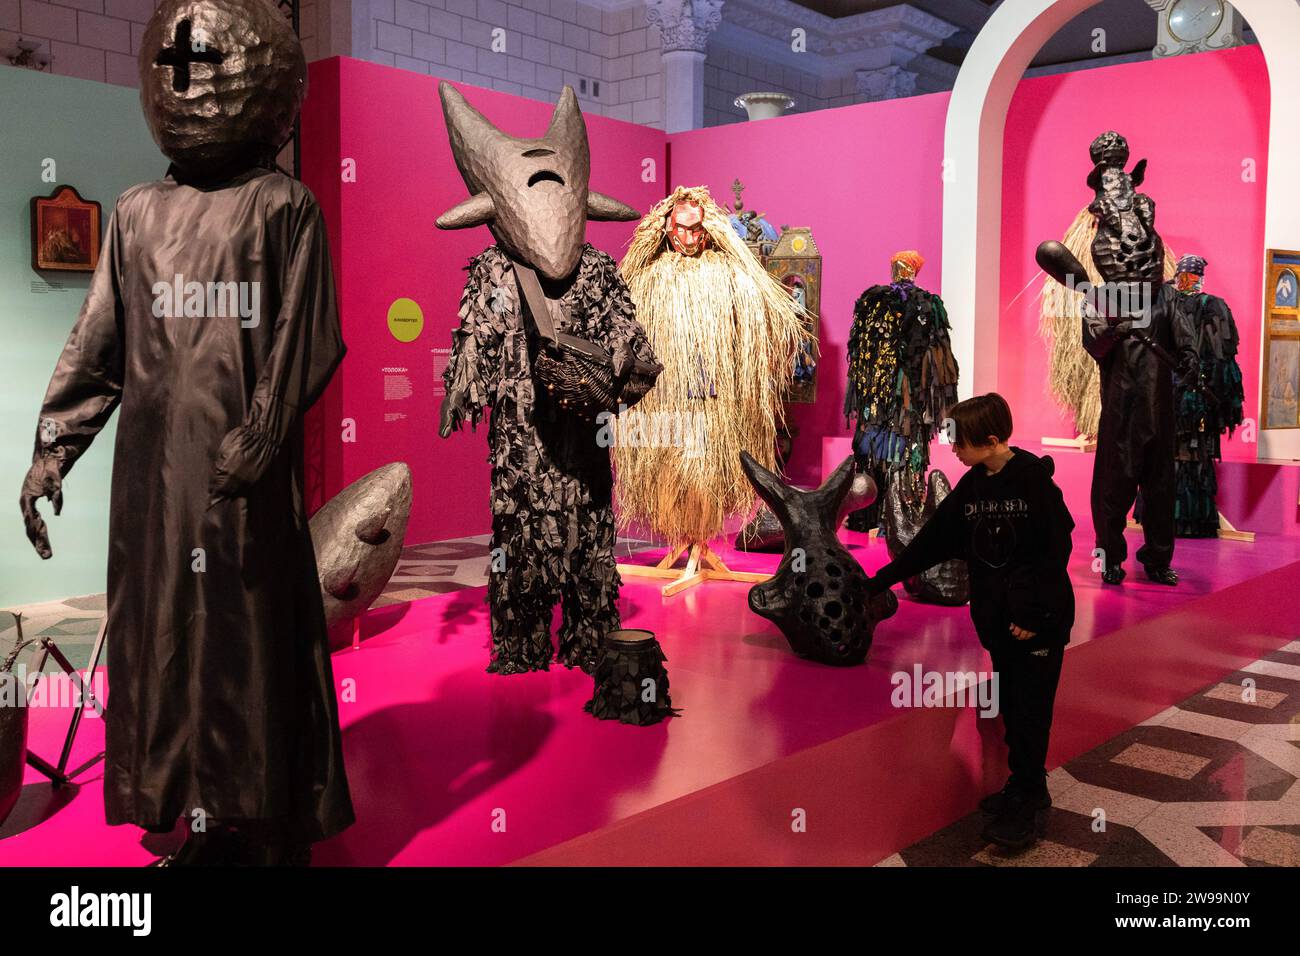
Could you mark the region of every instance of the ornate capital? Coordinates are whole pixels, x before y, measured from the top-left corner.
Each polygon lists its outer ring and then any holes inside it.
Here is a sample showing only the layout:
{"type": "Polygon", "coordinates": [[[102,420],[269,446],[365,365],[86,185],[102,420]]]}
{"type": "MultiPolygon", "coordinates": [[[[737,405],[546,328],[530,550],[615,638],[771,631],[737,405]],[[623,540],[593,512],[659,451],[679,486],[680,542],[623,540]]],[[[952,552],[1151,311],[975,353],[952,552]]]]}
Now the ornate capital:
{"type": "Polygon", "coordinates": [[[706,52],[708,38],[721,23],[724,0],[646,0],[646,16],[648,23],[658,26],[662,39],[663,52],[683,51],[706,52]]]}
{"type": "Polygon", "coordinates": [[[916,93],[917,73],[892,65],[876,69],[860,69],[855,72],[857,94],[868,101],[874,101],[909,96],[916,93]]]}

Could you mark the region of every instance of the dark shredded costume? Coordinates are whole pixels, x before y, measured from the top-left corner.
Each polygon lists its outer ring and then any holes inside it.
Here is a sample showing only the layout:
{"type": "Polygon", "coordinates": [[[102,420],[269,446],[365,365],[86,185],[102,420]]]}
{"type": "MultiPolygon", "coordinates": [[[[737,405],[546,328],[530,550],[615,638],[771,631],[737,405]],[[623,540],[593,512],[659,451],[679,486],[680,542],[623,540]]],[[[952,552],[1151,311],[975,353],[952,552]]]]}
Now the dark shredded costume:
{"type": "MultiPolygon", "coordinates": [[[[548,669],[553,655],[550,627],[553,606],[559,601],[563,612],[557,660],[590,672],[601,656],[603,636],[621,624],[616,602],[621,582],[615,563],[615,529],[609,449],[597,443],[598,425],[557,408],[534,382],[531,359],[536,350],[508,255],[495,245],[471,261],[451,357],[444,379],[449,394],[463,394],[465,415],[475,424],[490,406],[489,459],[491,466],[492,548],[503,551],[504,569],[494,564],[488,589],[493,647],[489,672],[506,674],[548,669]]],[[[556,328],[604,346],[616,358],[629,353],[646,364],[656,361],[613,258],[585,244],[575,278],[559,300],[565,319],[556,328]]]]}
{"type": "Polygon", "coordinates": [[[1175,400],[1177,435],[1175,471],[1176,498],[1175,531],[1179,537],[1215,537],[1219,528],[1215,462],[1221,459],[1220,436],[1242,424],[1244,399],[1241,370],[1236,359],[1239,335],[1230,310],[1223,299],[1207,293],[1174,293],[1172,303],[1181,323],[1193,336],[1199,358],[1199,380],[1177,388],[1175,400]]]}
{"type": "Polygon", "coordinates": [[[869,473],[880,489],[876,502],[849,517],[849,528],[864,531],[880,526],[880,508],[892,480],[902,480],[909,500],[920,501],[929,462],[929,445],[947,411],[957,400],[958,367],[951,350],[948,318],[941,298],[907,281],[871,286],[857,299],[848,344],[848,382],[845,400],[845,417],[856,424],[853,442],[858,469],[869,473]]]}
{"type": "Polygon", "coordinates": [[[106,822],[169,831],[180,816],[198,807],[220,824],[271,823],[298,840],[316,841],[340,832],[354,820],[344,769],[324,614],[303,499],[302,415],[318,398],[344,355],[324,223],[312,195],[300,182],[260,167],[200,188],[168,179],[131,188],[118,200],[84,306],[56,367],[42,406],[35,458],[65,476],[120,405],[113,471],[108,571],[107,650],[111,688],[106,709],[106,822]],[[155,283],[180,275],[187,281],[259,283],[260,320],[190,313],[155,315],[155,283]],[[195,549],[202,549],[204,567],[196,567],[195,549]]]}

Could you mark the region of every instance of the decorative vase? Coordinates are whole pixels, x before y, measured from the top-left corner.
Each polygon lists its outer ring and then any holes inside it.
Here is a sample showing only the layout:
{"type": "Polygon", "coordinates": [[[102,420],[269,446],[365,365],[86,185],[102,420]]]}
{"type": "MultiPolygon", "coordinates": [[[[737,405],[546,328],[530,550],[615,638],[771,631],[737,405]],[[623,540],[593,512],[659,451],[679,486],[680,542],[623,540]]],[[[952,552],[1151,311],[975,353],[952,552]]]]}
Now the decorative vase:
{"type": "Polygon", "coordinates": [[[795,100],[786,94],[775,92],[752,92],[738,96],[734,101],[735,106],[745,109],[750,120],[768,119],[780,116],[795,105],[795,100]]]}

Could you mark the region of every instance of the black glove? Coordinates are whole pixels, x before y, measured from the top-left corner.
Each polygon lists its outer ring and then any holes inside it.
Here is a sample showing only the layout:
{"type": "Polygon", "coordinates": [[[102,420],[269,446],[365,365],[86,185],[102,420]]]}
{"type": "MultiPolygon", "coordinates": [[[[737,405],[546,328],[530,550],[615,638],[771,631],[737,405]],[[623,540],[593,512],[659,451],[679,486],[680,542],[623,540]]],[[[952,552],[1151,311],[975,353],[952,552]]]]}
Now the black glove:
{"type": "Polygon", "coordinates": [[[42,559],[49,559],[52,555],[46,525],[36,508],[37,500],[46,496],[52,501],[55,516],[60,515],[63,501],[61,486],[62,478],[57,460],[39,456],[33,463],[23,482],[20,498],[20,505],[28,538],[42,559]]]}
{"type": "Polygon", "coordinates": [[[448,391],[442,401],[440,411],[440,421],[439,436],[446,439],[453,431],[459,430],[464,414],[464,395],[456,391],[448,391]]]}

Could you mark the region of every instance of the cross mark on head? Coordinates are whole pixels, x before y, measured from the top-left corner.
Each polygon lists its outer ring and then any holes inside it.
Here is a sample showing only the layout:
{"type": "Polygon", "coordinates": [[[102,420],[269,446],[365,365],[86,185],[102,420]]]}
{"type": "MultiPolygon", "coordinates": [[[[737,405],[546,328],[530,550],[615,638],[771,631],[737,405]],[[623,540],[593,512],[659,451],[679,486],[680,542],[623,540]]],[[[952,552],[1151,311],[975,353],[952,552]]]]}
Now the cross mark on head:
{"type": "Polygon", "coordinates": [[[165,48],[160,51],[154,61],[155,65],[173,67],[172,86],[176,92],[183,92],[188,89],[190,82],[190,64],[195,63],[209,63],[218,64],[223,61],[224,55],[221,51],[201,43],[196,46],[192,38],[192,21],[186,17],[176,24],[174,36],[174,46],[165,48]]]}

